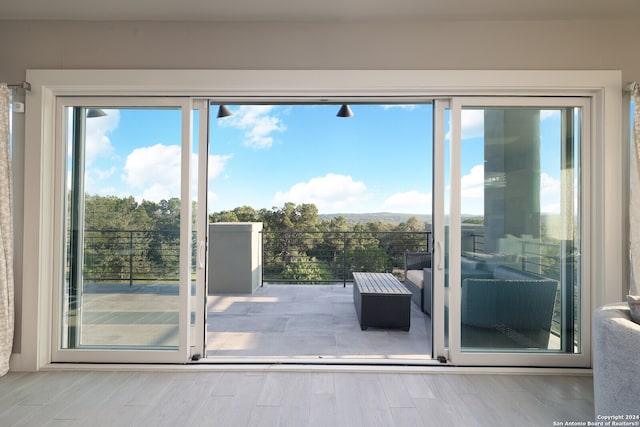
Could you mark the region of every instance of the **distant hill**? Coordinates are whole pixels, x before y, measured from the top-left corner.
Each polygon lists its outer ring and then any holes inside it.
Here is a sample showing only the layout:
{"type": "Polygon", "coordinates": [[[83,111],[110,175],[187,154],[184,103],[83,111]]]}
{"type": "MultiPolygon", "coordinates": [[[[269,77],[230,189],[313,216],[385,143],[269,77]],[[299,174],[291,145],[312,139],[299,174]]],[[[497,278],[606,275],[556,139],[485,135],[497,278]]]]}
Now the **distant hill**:
{"type": "Polygon", "coordinates": [[[407,214],[399,213],[379,212],[377,213],[347,213],[325,214],[319,214],[319,218],[322,220],[330,220],[336,217],[343,216],[348,223],[386,222],[394,224],[398,224],[408,221],[412,216],[423,222],[431,222],[431,215],[419,214],[407,214]]]}

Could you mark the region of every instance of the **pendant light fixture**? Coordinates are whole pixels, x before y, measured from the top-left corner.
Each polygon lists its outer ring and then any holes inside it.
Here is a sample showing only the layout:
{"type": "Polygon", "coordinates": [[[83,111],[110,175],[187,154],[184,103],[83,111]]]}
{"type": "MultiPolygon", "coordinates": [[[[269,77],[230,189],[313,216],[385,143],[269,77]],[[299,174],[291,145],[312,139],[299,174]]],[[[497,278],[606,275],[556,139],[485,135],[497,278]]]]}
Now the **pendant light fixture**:
{"type": "Polygon", "coordinates": [[[102,117],[108,115],[102,109],[92,108],[88,108],[86,113],[86,117],[89,118],[102,117]]]}
{"type": "Polygon", "coordinates": [[[353,115],[353,113],[349,106],[347,104],[343,104],[339,110],[336,116],[345,118],[352,117],[353,115]]]}
{"type": "Polygon", "coordinates": [[[222,118],[232,116],[233,114],[232,112],[228,110],[228,108],[224,105],[220,105],[218,110],[217,117],[218,118],[222,118]]]}

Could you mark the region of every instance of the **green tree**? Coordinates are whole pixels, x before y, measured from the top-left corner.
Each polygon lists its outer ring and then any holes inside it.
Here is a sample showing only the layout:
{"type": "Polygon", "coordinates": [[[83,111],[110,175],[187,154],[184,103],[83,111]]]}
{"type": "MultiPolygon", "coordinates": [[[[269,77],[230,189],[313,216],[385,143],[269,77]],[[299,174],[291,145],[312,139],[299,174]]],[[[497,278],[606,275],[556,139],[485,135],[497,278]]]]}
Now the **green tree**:
{"type": "Polygon", "coordinates": [[[84,273],[86,278],[114,279],[119,280],[129,279],[133,271],[138,272],[148,270],[148,264],[141,253],[150,241],[150,237],[140,234],[139,230],[146,230],[152,228],[152,220],[144,209],[131,197],[120,198],[113,196],[86,195],[85,200],[85,252],[84,273]]]}
{"type": "Polygon", "coordinates": [[[405,222],[397,224],[386,221],[375,221],[364,223],[350,223],[342,216],[320,221],[317,207],[312,204],[302,204],[286,203],[281,207],[274,207],[257,211],[252,208],[245,206],[229,211],[218,212],[210,215],[211,221],[252,221],[263,222],[265,233],[263,239],[263,259],[265,275],[269,277],[283,277],[285,270],[287,278],[298,277],[302,280],[303,274],[299,271],[306,271],[306,277],[316,277],[309,273],[312,265],[323,265],[322,270],[331,273],[334,279],[342,278],[345,271],[357,270],[362,271],[391,271],[404,265],[404,252],[425,250],[427,244],[425,236],[425,223],[415,217],[410,218],[405,222]]]}
{"type": "Polygon", "coordinates": [[[281,275],[282,278],[288,280],[313,281],[328,281],[332,279],[332,274],[326,263],[316,260],[318,259],[303,256],[294,259],[285,267],[281,275]]]}
{"type": "Polygon", "coordinates": [[[277,232],[268,234],[265,239],[263,252],[268,259],[263,261],[274,264],[280,263],[284,269],[295,257],[306,255],[306,251],[314,247],[313,234],[307,231],[316,231],[318,222],[318,214],[317,207],[312,204],[305,204],[297,205],[288,201],[282,208],[274,208],[270,211],[264,211],[264,230],[277,232]]]}
{"type": "Polygon", "coordinates": [[[462,223],[469,224],[476,224],[480,225],[484,224],[484,218],[482,217],[470,217],[462,220],[462,223]]]}
{"type": "Polygon", "coordinates": [[[148,233],[150,240],[144,255],[145,255],[150,264],[150,271],[163,278],[177,278],[179,267],[180,221],[180,215],[181,203],[179,198],[173,198],[166,200],[162,200],[158,203],[144,200],[141,204],[152,220],[152,232],[148,233]]]}
{"type": "Polygon", "coordinates": [[[393,266],[386,252],[381,248],[377,246],[360,246],[350,250],[349,249],[347,258],[349,263],[350,271],[383,272],[389,272],[392,270],[393,266]]]}
{"type": "Polygon", "coordinates": [[[261,217],[262,213],[249,206],[245,206],[237,207],[230,211],[224,211],[213,213],[209,215],[209,222],[263,222],[261,217]]]}

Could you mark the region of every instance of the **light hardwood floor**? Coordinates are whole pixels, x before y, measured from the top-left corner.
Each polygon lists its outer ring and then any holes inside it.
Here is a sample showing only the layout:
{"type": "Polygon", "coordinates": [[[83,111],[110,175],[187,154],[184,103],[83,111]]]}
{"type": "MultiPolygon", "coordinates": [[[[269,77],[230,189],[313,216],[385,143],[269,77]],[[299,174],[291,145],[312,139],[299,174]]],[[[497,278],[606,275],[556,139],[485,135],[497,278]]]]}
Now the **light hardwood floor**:
{"type": "Polygon", "coordinates": [[[34,373],[10,373],[0,379],[0,425],[5,426],[231,426],[296,426],[347,427],[370,426],[553,426],[555,422],[576,421],[593,421],[593,384],[590,376],[463,374],[448,373],[356,372],[326,371],[318,372],[301,371],[219,370],[198,372],[53,371],[34,373]]]}

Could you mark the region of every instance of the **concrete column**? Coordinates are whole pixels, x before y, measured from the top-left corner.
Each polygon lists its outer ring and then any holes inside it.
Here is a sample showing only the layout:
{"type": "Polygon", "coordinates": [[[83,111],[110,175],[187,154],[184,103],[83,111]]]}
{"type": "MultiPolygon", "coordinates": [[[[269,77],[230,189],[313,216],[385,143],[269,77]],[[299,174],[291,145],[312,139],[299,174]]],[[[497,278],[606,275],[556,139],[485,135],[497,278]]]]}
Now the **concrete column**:
{"type": "Polygon", "coordinates": [[[262,223],[211,223],[209,229],[208,294],[251,293],[262,283],[262,241],[261,237],[262,223]]]}
{"type": "Polygon", "coordinates": [[[484,222],[485,226],[484,247],[486,253],[498,252],[500,240],[509,235],[517,237],[527,236],[539,237],[541,228],[540,219],[540,111],[531,109],[487,109],[484,115],[485,160],[484,167],[485,183],[484,198],[484,222]]]}

